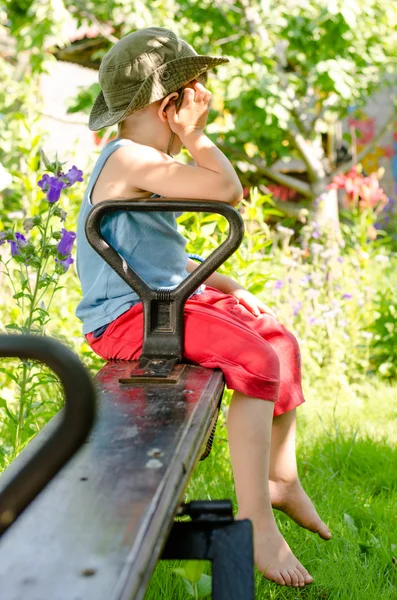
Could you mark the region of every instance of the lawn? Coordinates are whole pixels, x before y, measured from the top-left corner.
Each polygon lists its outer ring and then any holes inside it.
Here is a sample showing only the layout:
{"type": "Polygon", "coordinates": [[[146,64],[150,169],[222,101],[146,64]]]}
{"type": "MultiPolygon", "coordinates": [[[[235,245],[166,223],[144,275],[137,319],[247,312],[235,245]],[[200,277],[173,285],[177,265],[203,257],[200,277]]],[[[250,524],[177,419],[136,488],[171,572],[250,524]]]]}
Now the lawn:
{"type": "MultiPolygon", "coordinates": [[[[328,542],[301,528],[280,512],[275,512],[280,529],[297,556],[314,577],[314,583],[302,590],[280,587],[267,581],[256,571],[256,599],[274,600],[304,598],[308,600],[395,600],[397,596],[397,567],[392,557],[397,555],[397,431],[395,425],[397,415],[396,388],[375,380],[338,392],[334,382],[321,380],[317,386],[305,387],[307,402],[298,411],[298,457],[301,480],[321,515],[333,532],[333,540],[328,542]]],[[[221,417],[213,450],[209,458],[198,466],[187,493],[188,499],[229,498],[235,500],[224,418],[221,417]]],[[[181,563],[162,562],[158,565],[144,600],[184,600],[189,597],[180,578],[171,569],[181,563]]]]}

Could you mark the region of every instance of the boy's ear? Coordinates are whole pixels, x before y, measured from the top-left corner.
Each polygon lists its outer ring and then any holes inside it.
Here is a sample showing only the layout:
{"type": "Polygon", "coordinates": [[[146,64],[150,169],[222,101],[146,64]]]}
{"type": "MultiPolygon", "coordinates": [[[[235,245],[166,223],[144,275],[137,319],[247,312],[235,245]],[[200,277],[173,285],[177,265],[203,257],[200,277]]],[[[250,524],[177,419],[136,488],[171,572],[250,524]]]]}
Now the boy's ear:
{"type": "Polygon", "coordinates": [[[167,116],[166,113],[166,109],[171,100],[175,100],[177,99],[179,95],[177,92],[173,92],[164,98],[161,102],[158,110],[158,114],[160,118],[163,122],[168,122],[167,116]]]}

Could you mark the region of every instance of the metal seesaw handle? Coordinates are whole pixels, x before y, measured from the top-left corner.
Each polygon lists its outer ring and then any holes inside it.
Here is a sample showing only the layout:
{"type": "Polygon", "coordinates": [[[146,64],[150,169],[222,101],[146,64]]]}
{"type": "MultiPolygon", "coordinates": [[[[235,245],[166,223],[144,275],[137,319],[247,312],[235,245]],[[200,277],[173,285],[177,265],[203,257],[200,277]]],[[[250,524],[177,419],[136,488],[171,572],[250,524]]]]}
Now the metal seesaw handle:
{"type": "Polygon", "coordinates": [[[0,537],[7,529],[64,465],[77,451],[85,441],[94,423],[96,410],[95,389],[88,373],[78,358],[68,349],[54,339],[44,337],[21,335],[0,335],[0,357],[19,358],[39,361],[49,366],[59,378],[65,392],[65,404],[60,421],[47,439],[30,458],[27,448],[4,473],[0,479],[0,537]],[[26,452],[29,459],[23,460],[26,452]]]}
{"type": "Polygon", "coordinates": [[[117,200],[104,201],[95,206],[88,215],[85,230],[88,241],[96,251],[139,296],[143,304],[144,316],[144,341],[141,359],[182,359],[183,351],[183,307],[189,297],[240,245],[244,235],[244,223],[239,212],[226,203],[212,201],[171,199],[151,200],[145,199],[117,200]],[[220,214],[228,220],[230,228],[227,239],[192,273],[173,290],[153,290],[144,281],[106,240],[101,231],[101,221],[104,216],[115,211],[167,212],[207,212],[220,214]]]}

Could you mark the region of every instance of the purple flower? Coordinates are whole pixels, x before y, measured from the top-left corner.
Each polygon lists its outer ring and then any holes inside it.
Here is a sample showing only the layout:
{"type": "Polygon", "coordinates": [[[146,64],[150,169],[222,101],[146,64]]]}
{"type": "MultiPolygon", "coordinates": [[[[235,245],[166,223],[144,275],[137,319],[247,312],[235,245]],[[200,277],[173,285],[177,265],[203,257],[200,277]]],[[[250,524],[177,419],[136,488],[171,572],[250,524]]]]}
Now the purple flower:
{"type": "Polygon", "coordinates": [[[17,256],[20,255],[20,250],[16,241],[10,241],[11,251],[12,258],[17,256]]]}
{"type": "Polygon", "coordinates": [[[316,318],[314,317],[310,317],[308,320],[308,324],[312,326],[313,325],[316,323],[316,318]]]}
{"type": "Polygon", "coordinates": [[[63,269],[65,273],[69,268],[70,265],[73,264],[74,260],[70,255],[63,259],[61,259],[55,258],[55,262],[57,262],[63,269]]]}
{"type": "Polygon", "coordinates": [[[68,180],[67,187],[71,187],[74,183],[83,181],[83,176],[82,178],[83,173],[81,169],[80,171],[76,166],[72,166],[72,167],[64,177],[68,180]]]}
{"type": "Polygon", "coordinates": [[[61,190],[66,187],[66,183],[56,177],[50,177],[49,187],[47,193],[47,199],[49,203],[53,203],[58,201],[60,197],[61,190]]]}
{"type": "Polygon", "coordinates": [[[42,178],[38,183],[38,185],[42,190],[43,192],[47,192],[51,178],[48,174],[44,174],[42,178]]]}
{"type": "Polygon", "coordinates": [[[4,244],[7,239],[7,233],[3,231],[1,232],[0,233],[0,245],[4,244]]]}
{"type": "Polygon", "coordinates": [[[293,305],[293,316],[297,316],[299,313],[302,307],[302,302],[300,301],[293,305]]]}
{"type": "Polygon", "coordinates": [[[320,238],[320,234],[318,230],[314,230],[312,233],[312,238],[316,239],[320,238]]]}
{"type": "Polygon", "coordinates": [[[343,263],[344,261],[343,257],[338,257],[337,260],[339,263],[343,263]]]}
{"type": "Polygon", "coordinates": [[[275,283],[275,289],[280,289],[284,286],[284,282],[281,280],[277,280],[275,283]]]}
{"type": "Polygon", "coordinates": [[[57,247],[59,254],[64,255],[69,255],[72,249],[74,241],[76,237],[76,233],[67,230],[63,228],[61,231],[62,237],[57,247]]]}
{"type": "Polygon", "coordinates": [[[16,232],[15,234],[16,242],[19,248],[23,248],[27,246],[28,243],[24,235],[20,233],[16,232]]]}
{"type": "Polygon", "coordinates": [[[61,179],[57,177],[51,177],[48,175],[46,173],[38,183],[38,185],[43,191],[47,193],[47,198],[48,202],[53,203],[58,201],[60,196],[61,190],[66,187],[66,183],[61,179]]]}
{"type": "Polygon", "coordinates": [[[353,295],[352,297],[352,294],[348,293],[344,293],[346,294],[343,294],[342,299],[348,300],[352,299],[353,295]]]}

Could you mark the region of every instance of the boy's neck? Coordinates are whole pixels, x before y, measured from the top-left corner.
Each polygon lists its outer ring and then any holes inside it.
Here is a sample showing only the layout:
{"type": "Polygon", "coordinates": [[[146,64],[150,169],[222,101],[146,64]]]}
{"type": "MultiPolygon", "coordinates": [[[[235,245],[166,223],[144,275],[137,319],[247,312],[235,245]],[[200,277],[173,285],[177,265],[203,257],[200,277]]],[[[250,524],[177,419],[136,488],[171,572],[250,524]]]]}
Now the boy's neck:
{"type": "Polygon", "coordinates": [[[132,115],[119,124],[118,138],[129,139],[136,143],[154,148],[163,152],[167,151],[168,144],[172,133],[167,123],[163,123],[157,116],[156,112],[146,109],[145,113],[140,116],[132,115]]]}

